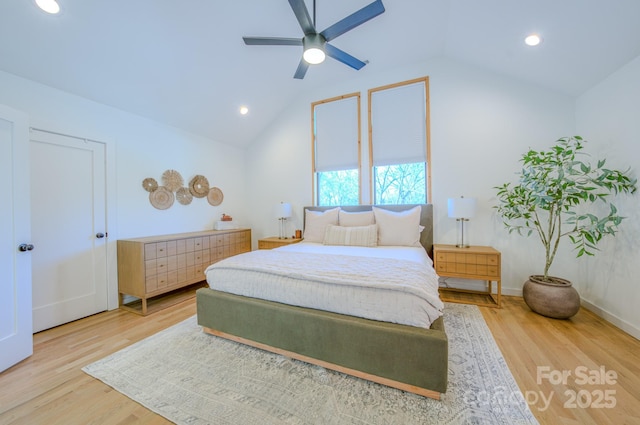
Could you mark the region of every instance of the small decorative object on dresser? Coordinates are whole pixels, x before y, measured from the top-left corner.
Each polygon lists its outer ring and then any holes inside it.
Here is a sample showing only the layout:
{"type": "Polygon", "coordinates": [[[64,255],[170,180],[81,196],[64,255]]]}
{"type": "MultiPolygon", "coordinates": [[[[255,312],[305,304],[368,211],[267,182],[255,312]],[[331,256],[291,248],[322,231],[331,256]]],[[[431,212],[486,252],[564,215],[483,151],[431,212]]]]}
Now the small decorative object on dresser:
{"type": "Polygon", "coordinates": [[[272,237],[264,238],[258,240],[258,249],[271,249],[296,243],[297,243],[303,240],[300,238],[295,238],[283,239],[279,237],[272,237]]]}
{"type": "Polygon", "coordinates": [[[159,307],[149,309],[147,300],[205,280],[204,270],[209,265],[228,257],[245,252],[251,251],[251,229],[236,229],[235,230],[207,231],[119,240],[117,242],[118,279],[120,307],[144,315],[150,313],[157,309],[168,307],[168,303],[158,303],[159,307]],[[134,296],[140,300],[125,303],[125,295],[134,296]]]}
{"type": "Polygon", "coordinates": [[[485,291],[470,290],[448,287],[440,288],[441,297],[444,301],[457,302],[492,307],[501,307],[501,253],[493,248],[486,246],[471,246],[463,248],[452,245],[433,244],[436,273],[442,277],[450,277],[466,279],[483,280],[487,282],[487,287],[485,291]],[[494,281],[498,284],[494,295],[492,284],[494,281]]]}

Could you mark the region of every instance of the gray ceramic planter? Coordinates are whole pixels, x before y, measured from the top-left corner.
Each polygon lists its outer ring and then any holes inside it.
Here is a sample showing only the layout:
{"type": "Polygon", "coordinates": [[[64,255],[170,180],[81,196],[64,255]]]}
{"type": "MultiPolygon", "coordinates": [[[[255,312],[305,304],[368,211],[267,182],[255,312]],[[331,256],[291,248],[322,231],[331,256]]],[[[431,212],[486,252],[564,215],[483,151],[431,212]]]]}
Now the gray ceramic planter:
{"type": "Polygon", "coordinates": [[[550,282],[542,280],[542,276],[538,275],[532,275],[525,283],[523,289],[523,297],[525,302],[532,311],[547,317],[559,319],[567,319],[573,316],[579,311],[580,305],[580,297],[570,281],[561,278],[553,277],[549,277],[550,282]]]}

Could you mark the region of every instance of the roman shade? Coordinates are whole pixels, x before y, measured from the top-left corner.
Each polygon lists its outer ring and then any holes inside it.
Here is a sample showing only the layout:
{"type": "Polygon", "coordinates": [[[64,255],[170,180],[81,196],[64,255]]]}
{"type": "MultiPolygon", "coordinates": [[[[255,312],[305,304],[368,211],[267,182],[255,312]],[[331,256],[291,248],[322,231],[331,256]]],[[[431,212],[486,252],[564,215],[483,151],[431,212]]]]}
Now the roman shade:
{"type": "Polygon", "coordinates": [[[315,157],[315,171],[320,172],[355,169],[359,169],[358,134],[358,96],[349,97],[315,105],[314,109],[315,157]]]}
{"type": "Polygon", "coordinates": [[[388,88],[371,92],[370,100],[371,104],[372,146],[373,166],[380,166],[398,164],[426,162],[427,131],[426,126],[426,88],[424,80],[419,82],[388,88]]]}

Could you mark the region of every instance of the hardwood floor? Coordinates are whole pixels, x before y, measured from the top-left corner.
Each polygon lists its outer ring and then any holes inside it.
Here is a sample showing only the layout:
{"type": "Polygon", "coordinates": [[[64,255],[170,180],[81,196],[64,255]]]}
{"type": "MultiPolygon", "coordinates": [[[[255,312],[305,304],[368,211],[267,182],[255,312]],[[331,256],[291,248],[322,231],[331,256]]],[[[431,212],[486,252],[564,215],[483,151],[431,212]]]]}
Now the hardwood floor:
{"type": "Polygon", "coordinates": [[[99,381],[81,371],[82,367],[185,319],[195,314],[195,298],[183,302],[151,315],[143,316],[123,310],[116,310],[102,313],[39,333],[34,335],[34,355],[0,374],[0,424],[48,425],[123,424],[172,424],[164,418],[150,411],[99,381]]]}
{"type": "Polygon", "coordinates": [[[640,424],[640,341],[627,334],[585,309],[569,320],[548,319],[532,312],[520,297],[503,297],[503,309],[481,308],[483,315],[507,363],[531,409],[541,424],[640,424]],[[546,408],[542,398],[552,399],[546,408]]]}
{"type": "MultiPolygon", "coordinates": [[[[480,308],[488,325],[532,411],[541,424],[640,424],[640,342],[584,309],[569,321],[547,319],[531,312],[519,297],[503,297],[503,309],[480,308]],[[554,382],[563,372],[572,374],[562,382],[554,382]],[[598,383],[582,383],[584,376],[588,376],[598,383]],[[612,382],[614,372],[617,378],[612,382]]],[[[169,424],[169,422],[81,371],[81,367],[183,320],[195,314],[195,300],[191,299],[145,317],[121,310],[103,313],[34,335],[34,355],[0,374],[0,424],[50,425],[119,424],[169,424]]],[[[511,395],[499,392],[491,396],[498,401],[509,402],[511,395]]]]}

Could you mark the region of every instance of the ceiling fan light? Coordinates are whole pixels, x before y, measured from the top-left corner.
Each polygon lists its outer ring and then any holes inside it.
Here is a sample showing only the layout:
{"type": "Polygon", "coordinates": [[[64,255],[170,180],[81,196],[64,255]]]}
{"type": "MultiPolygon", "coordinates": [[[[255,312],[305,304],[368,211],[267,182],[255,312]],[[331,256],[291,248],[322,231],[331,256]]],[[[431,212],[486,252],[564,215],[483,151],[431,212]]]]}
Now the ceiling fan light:
{"type": "Polygon", "coordinates": [[[525,43],[529,46],[535,46],[539,45],[542,41],[542,39],[539,35],[535,34],[531,34],[525,38],[525,43]]]}
{"type": "Polygon", "coordinates": [[[324,61],[326,56],[323,50],[319,48],[315,47],[310,47],[304,51],[303,56],[304,60],[310,64],[319,64],[324,61]]]}
{"type": "Polygon", "coordinates": [[[39,8],[48,13],[52,14],[56,14],[60,12],[60,7],[56,0],[35,0],[35,1],[39,8]]]}
{"type": "Polygon", "coordinates": [[[303,57],[306,62],[310,64],[317,64],[321,63],[325,60],[325,56],[324,47],[325,41],[323,37],[319,34],[309,34],[304,37],[303,42],[303,49],[304,47],[303,57]]]}

